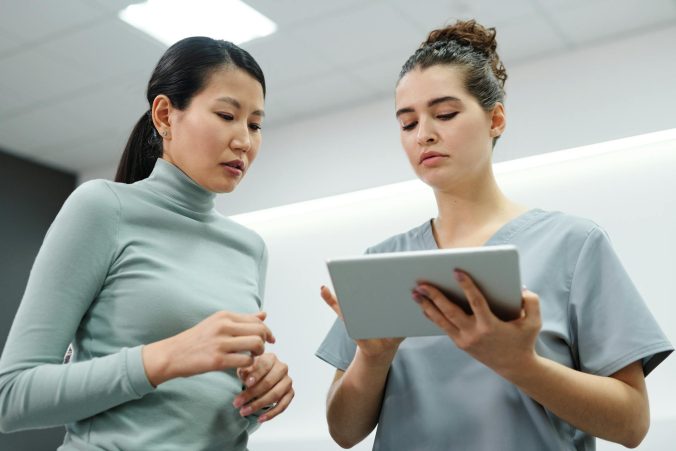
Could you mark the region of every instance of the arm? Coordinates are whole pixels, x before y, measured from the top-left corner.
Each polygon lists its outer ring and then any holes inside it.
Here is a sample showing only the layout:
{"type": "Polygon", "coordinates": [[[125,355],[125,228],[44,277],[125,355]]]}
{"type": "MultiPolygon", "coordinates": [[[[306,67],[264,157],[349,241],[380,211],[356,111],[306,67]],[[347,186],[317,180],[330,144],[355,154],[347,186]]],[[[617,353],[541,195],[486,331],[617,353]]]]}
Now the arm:
{"type": "Polygon", "coordinates": [[[104,182],[96,181],[82,185],[69,197],[49,229],[32,268],[24,295],[7,339],[0,364],[0,428],[3,432],[58,425],[79,420],[133,399],[140,397],[152,390],[145,376],[141,356],[141,347],[126,348],[117,353],[85,362],[62,364],[63,356],[91,302],[96,298],[117,252],[116,240],[120,217],[120,208],[116,197],[104,182]]]}
{"type": "MultiPolygon", "coordinates": [[[[354,359],[345,372],[337,370],[327,398],[327,419],[331,436],[342,448],[350,448],[365,438],[377,425],[388,373],[402,338],[389,338],[384,339],[357,340],[357,350],[354,359]]],[[[342,318],[337,300],[326,287],[322,287],[321,294],[327,304],[342,318]]]]}
{"type": "Polygon", "coordinates": [[[474,314],[467,315],[433,286],[423,284],[418,286],[413,296],[428,317],[446,332],[456,345],[517,386],[536,401],[570,424],[593,435],[631,447],[636,447],[647,433],[649,421],[649,410],[642,369],[638,362],[630,365],[609,377],[597,376],[574,370],[539,356],[535,352],[535,343],[541,324],[538,296],[526,290],[523,295],[523,313],[521,318],[508,322],[501,321],[492,314],[485,299],[469,276],[461,272],[455,272],[474,314]]]}
{"type": "Polygon", "coordinates": [[[118,254],[117,237],[122,211],[117,197],[103,181],[94,181],[80,186],[68,199],[50,228],[33,265],[25,293],[9,334],[0,362],[0,431],[5,432],[61,425],[84,419],[150,393],[156,385],[170,379],[217,369],[249,365],[253,362],[253,356],[238,353],[243,350],[256,355],[263,353],[264,341],[274,341],[272,334],[262,322],[264,315],[239,315],[219,312],[185,332],[150,345],[122,349],[118,352],[91,360],[63,365],[63,356],[91,304],[97,297],[118,254]]]}

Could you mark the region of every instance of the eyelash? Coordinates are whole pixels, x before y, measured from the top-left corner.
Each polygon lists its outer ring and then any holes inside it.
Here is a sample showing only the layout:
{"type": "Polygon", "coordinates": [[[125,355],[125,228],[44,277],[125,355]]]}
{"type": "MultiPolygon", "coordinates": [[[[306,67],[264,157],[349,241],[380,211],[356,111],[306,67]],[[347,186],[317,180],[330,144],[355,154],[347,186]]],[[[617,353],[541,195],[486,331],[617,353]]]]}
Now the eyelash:
{"type": "MultiPolygon", "coordinates": [[[[437,115],[436,117],[441,120],[446,121],[453,119],[459,112],[455,112],[453,113],[437,115]]],[[[417,125],[417,121],[415,121],[409,124],[405,125],[404,124],[401,128],[405,131],[409,131],[413,129],[417,125]]]]}
{"type": "MultiPolygon", "coordinates": [[[[252,131],[257,132],[261,130],[262,128],[260,124],[255,123],[251,123],[250,122],[249,127],[252,131]]],[[[220,113],[216,114],[222,118],[222,119],[226,121],[231,121],[235,119],[232,115],[220,113]]]]}

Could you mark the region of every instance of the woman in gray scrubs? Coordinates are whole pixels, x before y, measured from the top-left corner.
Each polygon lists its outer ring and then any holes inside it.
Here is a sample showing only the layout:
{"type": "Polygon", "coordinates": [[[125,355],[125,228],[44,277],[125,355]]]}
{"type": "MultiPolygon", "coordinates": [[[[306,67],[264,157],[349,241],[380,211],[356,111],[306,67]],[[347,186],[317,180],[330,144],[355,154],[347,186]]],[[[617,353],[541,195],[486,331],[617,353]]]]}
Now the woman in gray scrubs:
{"type": "MultiPolygon", "coordinates": [[[[370,253],[506,244],[515,244],[519,250],[524,282],[522,318],[509,322],[500,321],[492,313],[468,273],[455,272],[474,313],[468,316],[433,286],[421,284],[411,294],[426,316],[445,332],[448,336],[396,339],[350,340],[339,318],[316,354],[337,369],[327,400],[327,419],[332,437],[343,447],[354,446],[378,426],[374,450],[594,450],[596,436],[634,448],[642,441],[649,427],[649,409],[644,377],[673,350],[620,263],[604,231],[594,222],[560,213],[526,208],[506,198],[497,185],[492,170],[492,149],[505,128],[504,83],[508,75],[496,52],[495,31],[467,20],[433,32],[403,66],[396,89],[396,116],[399,122],[402,145],[418,177],[433,188],[438,206],[438,217],[366,250],[370,253]]],[[[322,298],[340,315],[340,309],[332,292],[322,286],[322,298]]]]}

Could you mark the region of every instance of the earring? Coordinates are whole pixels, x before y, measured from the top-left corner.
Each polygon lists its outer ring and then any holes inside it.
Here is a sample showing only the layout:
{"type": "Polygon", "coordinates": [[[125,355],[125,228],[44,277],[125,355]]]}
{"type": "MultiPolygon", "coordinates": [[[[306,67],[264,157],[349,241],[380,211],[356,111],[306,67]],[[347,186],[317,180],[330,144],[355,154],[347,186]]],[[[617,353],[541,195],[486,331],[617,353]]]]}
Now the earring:
{"type": "Polygon", "coordinates": [[[161,133],[162,136],[165,137],[167,136],[167,130],[163,130],[161,133]]]}

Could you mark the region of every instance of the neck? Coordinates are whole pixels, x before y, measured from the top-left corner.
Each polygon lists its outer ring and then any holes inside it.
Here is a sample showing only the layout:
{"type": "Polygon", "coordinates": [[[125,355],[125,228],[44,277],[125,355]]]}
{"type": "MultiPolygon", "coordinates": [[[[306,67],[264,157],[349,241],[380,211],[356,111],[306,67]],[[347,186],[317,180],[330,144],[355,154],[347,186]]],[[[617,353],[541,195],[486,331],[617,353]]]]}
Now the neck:
{"type": "Polygon", "coordinates": [[[526,208],[515,203],[506,197],[499,188],[491,170],[482,176],[466,183],[462,186],[455,186],[451,188],[434,190],[438,208],[438,217],[433,221],[435,236],[440,247],[481,246],[503,225],[526,211],[526,208]]]}

